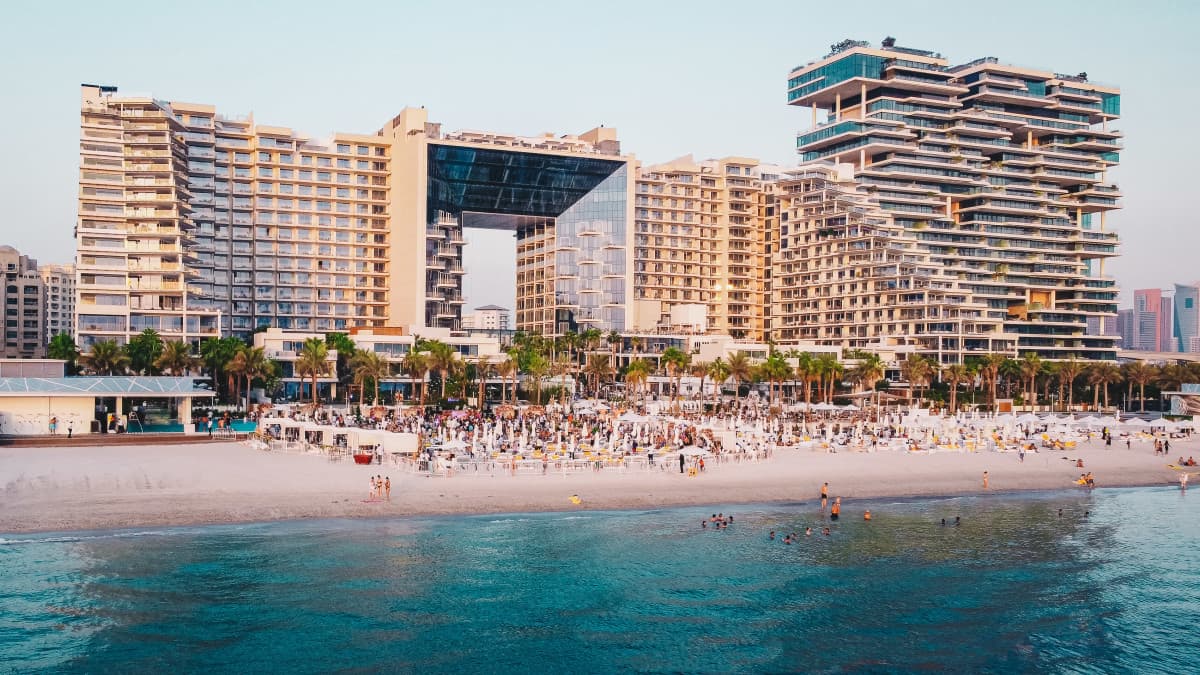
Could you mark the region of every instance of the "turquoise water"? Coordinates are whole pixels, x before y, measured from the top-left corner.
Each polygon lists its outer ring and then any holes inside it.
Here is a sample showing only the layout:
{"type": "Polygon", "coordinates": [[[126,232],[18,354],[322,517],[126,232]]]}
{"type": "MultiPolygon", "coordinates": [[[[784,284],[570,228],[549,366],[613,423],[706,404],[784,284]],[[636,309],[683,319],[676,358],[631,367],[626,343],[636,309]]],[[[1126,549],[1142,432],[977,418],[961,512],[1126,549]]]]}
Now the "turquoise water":
{"type": "Polygon", "coordinates": [[[281,671],[564,672],[670,671],[703,672],[1195,672],[1200,658],[1200,529],[1196,517],[1200,491],[1188,496],[1169,489],[1116,489],[1026,496],[848,503],[831,536],[815,535],[790,546],[766,539],[768,530],[789,531],[825,525],[812,504],[392,520],[318,521],[156,530],[6,536],[0,540],[0,671],[110,672],[281,671]],[[700,530],[699,521],[715,510],[736,513],[735,525],[724,531],[700,530]],[[875,519],[863,523],[861,508],[871,508],[875,519]],[[940,526],[958,515],[963,525],[940,526]]]}

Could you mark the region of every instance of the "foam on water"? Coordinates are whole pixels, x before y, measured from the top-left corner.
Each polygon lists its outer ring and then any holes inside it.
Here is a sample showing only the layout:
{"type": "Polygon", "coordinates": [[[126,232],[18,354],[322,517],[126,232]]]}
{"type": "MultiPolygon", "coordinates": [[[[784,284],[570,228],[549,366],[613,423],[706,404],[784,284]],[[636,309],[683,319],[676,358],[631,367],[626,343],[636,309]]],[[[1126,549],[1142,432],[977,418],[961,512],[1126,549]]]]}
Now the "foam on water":
{"type": "Polygon", "coordinates": [[[825,521],[812,503],[634,511],[301,522],[3,537],[0,545],[0,671],[122,672],[173,671],[474,671],[603,672],[632,671],[779,672],[1035,671],[1190,672],[1200,657],[1200,646],[1189,637],[1200,616],[1200,533],[1194,496],[1161,488],[938,500],[846,502],[840,522],[825,521]],[[726,530],[700,529],[699,521],[718,511],[736,514],[736,523],[726,530]],[[780,538],[809,526],[817,532],[789,547],[780,538]],[[867,507],[875,519],[860,520],[867,507]]]}

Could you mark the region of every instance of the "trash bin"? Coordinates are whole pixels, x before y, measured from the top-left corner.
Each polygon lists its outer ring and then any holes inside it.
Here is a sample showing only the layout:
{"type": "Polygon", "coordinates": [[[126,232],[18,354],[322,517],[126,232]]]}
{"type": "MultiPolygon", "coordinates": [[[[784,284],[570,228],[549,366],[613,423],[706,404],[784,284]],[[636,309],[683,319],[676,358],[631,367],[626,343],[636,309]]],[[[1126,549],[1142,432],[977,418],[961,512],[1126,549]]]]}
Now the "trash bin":
{"type": "Polygon", "coordinates": [[[91,420],[90,425],[90,433],[101,433],[101,422],[98,420],[91,420]]]}

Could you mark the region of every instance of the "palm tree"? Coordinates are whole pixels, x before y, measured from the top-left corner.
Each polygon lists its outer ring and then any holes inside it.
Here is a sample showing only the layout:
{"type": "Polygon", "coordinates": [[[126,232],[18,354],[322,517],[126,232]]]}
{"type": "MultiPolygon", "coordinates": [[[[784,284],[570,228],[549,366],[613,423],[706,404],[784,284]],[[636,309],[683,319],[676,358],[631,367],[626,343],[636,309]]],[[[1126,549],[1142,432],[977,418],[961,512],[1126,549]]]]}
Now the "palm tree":
{"type": "Polygon", "coordinates": [[[752,377],[753,369],[748,356],[744,353],[739,351],[730,356],[727,364],[729,371],[729,376],[735,381],[735,409],[738,405],[740,400],[740,384],[744,381],[748,380],[752,377]]]}
{"type": "Polygon", "coordinates": [[[66,361],[66,371],[68,375],[74,375],[77,371],[77,365],[80,355],[80,351],[73,338],[68,333],[55,333],[49,343],[47,352],[48,358],[66,361]]]}
{"type": "Polygon", "coordinates": [[[428,369],[427,358],[422,354],[414,349],[406,353],[400,364],[401,369],[410,377],[410,393],[414,400],[417,398],[417,393],[418,381],[421,385],[420,406],[424,406],[425,394],[424,390],[425,386],[424,379],[428,369]]]}
{"type": "Polygon", "coordinates": [[[1103,389],[1105,409],[1109,404],[1109,384],[1118,383],[1122,380],[1120,369],[1114,364],[1110,362],[1100,362],[1092,365],[1087,374],[1089,384],[1093,386],[1094,399],[1093,408],[1098,410],[1100,390],[1103,389]]]}
{"type": "Polygon", "coordinates": [[[379,388],[380,380],[390,375],[391,368],[389,363],[381,357],[374,351],[358,349],[350,361],[355,383],[360,387],[360,399],[366,399],[362,391],[368,378],[373,381],[374,396],[373,403],[377,405],[379,398],[379,388]]]}
{"type": "Polygon", "coordinates": [[[487,381],[491,374],[496,369],[496,365],[491,363],[487,356],[481,355],[477,357],[475,364],[475,370],[478,381],[478,406],[482,410],[486,400],[486,391],[487,381]]]}
{"type": "Polygon", "coordinates": [[[807,407],[811,402],[812,384],[818,376],[817,361],[811,352],[804,352],[796,353],[792,351],[797,360],[797,364],[795,370],[797,377],[803,382],[804,402],[807,407]]]}
{"type": "Polygon", "coordinates": [[[635,359],[630,362],[626,369],[625,376],[625,381],[627,388],[631,386],[634,388],[635,400],[639,389],[644,386],[651,370],[649,363],[642,359],[635,359]]]}
{"type": "Polygon", "coordinates": [[[762,378],[768,381],[769,395],[768,405],[769,409],[774,407],[776,386],[782,389],[782,382],[791,377],[793,373],[791,366],[778,352],[773,352],[759,368],[759,372],[762,378]]]}
{"type": "Polygon", "coordinates": [[[969,369],[964,364],[954,364],[947,367],[943,370],[944,379],[948,382],[950,390],[950,400],[949,404],[951,415],[957,411],[957,401],[958,385],[971,377],[969,369]]]}
{"type": "Polygon", "coordinates": [[[704,383],[708,376],[708,371],[712,363],[700,361],[693,361],[689,366],[689,375],[699,378],[699,395],[701,400],[703,400],[703,391],[704,383]]]}
{"type": "Polygon", "coordinates": [[[315,337],[305,340],[295,362],[295,372],[302,377],[307,376],[311,378],[311,386],[312,402],[315,406],[318,402],[317,381],[319,376],[327,373],[327,366],[328,346],[324,340],[315,337]]]}
{"type": "Polygon", "coordinates": [[[1037,400],[1036,388],[1035,384],[1036,378],[1041,371],[1043,362],[1039,356],[1033,352],[1027,352],[1019,362],[1019,371],[1024,380],[1028,383],[1028,388],[1027,392],[1028,399],[1027,403],[1032,406],[1036,406],[1037,400]]]}
{"type": "Polygon", "coordinates": [[[527,371],[534,381],[535,393],[535,405],[541,405],[541,387],[544,376],[549,372],[551,365],[547,358],[540,354],[534,353],[529,359],[527,367],[527,371]]]}
{"type": "Polygon", "coordinates": [[[516,362],[510,358],[499,363],[495,366],[496,372],[502,380],[501,402],[505,404],[508,400],[508,378],[516,373],[516,362]]]}
{"type": "Polygon", "coordinates": [[[720,356],[708,365],[708,375],[714,380],[714,391],[713,404],[715,409],[718,403],[720,391],[723,384],[730,376],[730,368],[728,363],[724,361],[720,356]]]}
{"type": "Polygon", "coordinates": [[[884,376],[884,364],[877,354],[871,353],[864,358],[853,368],[853,376],[862,383],[864,390],[869,391],[873,391],[877,382],[884,376]]]}
{"type": "Polygon", "coordinates": [[[618,366],[617,355],[617,348],[622,342],[622,338],[619,332],[613,330],[608,333],[606,340],[610,348],[611,362],[614,368],[618,366]]]}
{"type": "Polygon", "coordinates": [[[930,362],[920,355],[915,353],[908,355],[900,365],[901,374],[905,381],[909,383],[909,398],[911,401],[916,393],[915,398],[920,399],[920,388],[926,384],[932,371],[930,362]]]}
{"type": "Polygon", "coordinates": [[[131,338],[125,346],[125,350],[130,358],[129,369],[136,374],[149,375],[153,374],[154,365],[161,353],[163,346],[163,342],[158,332],[150,328],[146,328],[139,334],[131,338]]]}
{"type": "Polygon", "coordinates": [[[438,372],[441,380],[441,398],[445,399],[448,376],[455,360],[455,352],[452,346],[438,340],[431,340],[424,343],[430,369],[438,372]]]}
{"type": "Polygon", "coordinates": [[[164,343],[161,353],[155,363],[155,367],[161,371],[176,376],[181,376],[199,365],[199,360],[191,355],[191,347],[188,343],[181,341],[172,341],[164,343]]]}
{"type": "Polygon", "coordinates": [[[674,409],[678,410],[678,396],[682,374],[690,364],[691,358],[690,354],[674,347],[669,347],[660,355],[660,361],[663,365],[669,377],[675,380],[672,396],[672,405],[674,409]]]}
{"type": "Polygon", "coordinates": [[[130,364],[130,358],[119,344],[113,340],[101,340],[94,343],[88,353],[80,357],[80,361],[86,370],[96,375],[116,375],[124,373],[130,364]]]}
{"type": "Polygon", "coordinates": [[[612,370],[610,363],[609,356],[605,354],[594,353],[589,355],[586,367],[585,373],[589,378],[594,380],[593,390],[598,394],[602,379],[608,377],[612,370]]]}
{"type": "Polygon", "coordinates": [[[815,366],[818,377],[819,398],[824,402],[828,403],[832,401],[836,382],[842,375],[844,367],[832,353],[822,353],[817,357],[815,366]]]}
{"type": "Polygon", "coordinates": [[[1000,370],[1006,358],[1003,354],[988,354],[979,362],[979,373],[988,387],[989,391],[989,402],[993,410],[995,410],[997,398],[997,388],[1000,375],[1000,370]]]}
{"type": "Polygon", "coordinates": [[[1143,361],[1139,361],[1126,364],[1124,376],[1129,385],[1130,395],[1132,392],[1132,386],[1136,384],[1139,388],[1139,412],[1144,412],[1145,392],[1145,386],[1155,380],[1158,376],[1157,368],[1143,361]]]}
{"type": "Polygon", "coordinates": [[[1074,382],[1085,369],[1086,364],[1073,355],[1067,359],[1058,362],[1058,377],[1061,387],[1065,386],[1067,393],[1067,411],[1073,407],[1073,394],[1074,382]]]}
{"type": "Polygon", "coordinates": [[[232,396],[232,384],[228,375],[225,371],[226,367],[236,354],[246,344],[241,340],[233,336],[224,338],[209,338],[202,341],[200,345],[200,356],[209,374],[213,379],[215,385],[219,388],[222,382],[226,382],[226,396],[232,396]]]}

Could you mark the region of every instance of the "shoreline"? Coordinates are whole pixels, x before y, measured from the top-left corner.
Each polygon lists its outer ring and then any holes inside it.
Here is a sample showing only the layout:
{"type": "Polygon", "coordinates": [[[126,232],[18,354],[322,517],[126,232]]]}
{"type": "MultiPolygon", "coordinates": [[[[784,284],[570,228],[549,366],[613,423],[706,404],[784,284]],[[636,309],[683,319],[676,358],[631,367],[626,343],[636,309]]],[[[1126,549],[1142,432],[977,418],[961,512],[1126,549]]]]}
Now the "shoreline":
{"type": "MultiPolygon", "coordinates": [[[[320,519],[490,515],[556,512],[637,510],[707,505],[798,504],[814,502],[822,481],[830,481],[830,497],[842,496],[845,515],[856,514],[855,500],[941,498],[1077,489],[1072,482],[1082,471],[1094,471],[1100,488],[1177,486],[1176,473],[1166,468],[1169,458],[1155,457],[1149,448],[1107,449],[1098,444],[1084,444],[1070,453],[1085,460],[1085,470],[1061,459],[1063,451],[1028,455],[1023,464],[1012,453],[841,453],[831,454],[781,449],[768,461],[717,466],[696,479],[665,471],[535,476],[457,476],[450,478],[392,474],[394,486],[391,502],[366,502],[368,476],[388,473],[389,466],[330,463],[321,457],[266,453],[235,444],[77,448],[0,448],[0,534],[25,534],[155,527],[178,527],[320,519]],[[991,489],[982,490],[981,474],[990,471],[991,489]],[[570,496],[579,495],[583,503],[573,506],[570,496]]],[[[1179,444],[1180,454],[1193,455],[1199,444],[1179,444]]]]}

